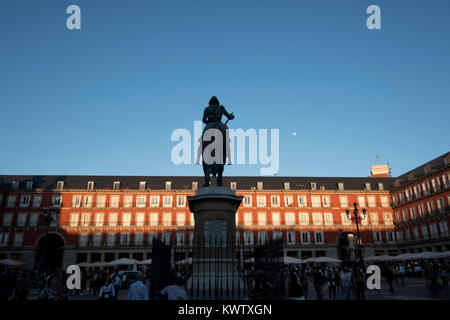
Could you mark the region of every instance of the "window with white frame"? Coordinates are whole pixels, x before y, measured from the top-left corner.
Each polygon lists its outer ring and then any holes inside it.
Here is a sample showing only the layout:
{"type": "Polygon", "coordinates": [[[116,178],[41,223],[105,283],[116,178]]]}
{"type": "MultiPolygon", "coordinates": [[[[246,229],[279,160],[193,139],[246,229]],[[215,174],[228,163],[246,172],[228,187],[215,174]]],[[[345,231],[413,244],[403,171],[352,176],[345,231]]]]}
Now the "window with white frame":
{"type": "Polygon", "coordinates": [[[90,223],[91,213],[82,213],[81,220],[81,226],[84,227],[88,227],[90,223]]]}
{"type": "Polygon", "coordinates": [[[8,195],[7,200],[7,207],[12,208],[10,207],[15,207],[16,201],[16,195],[8,195]]]}
{"type": "Polygon", "coordinates": [[[395,217],[397,222],[400,221],[401,221],[401,216],[400,211],[396,211],[395,213],[395,217]]]}
{"type": "Polygon", "coordinates": [[[358,205],[361,208],[365,208],[366,206],[366,200],[365,196],[359,196],[357,197],[358,205]]]}
{"type": "Polygon", "coordinates": [[[300,225],[308,225],[309,223],[309,213],[307,212],[300,212],[299,215],[299,219],[300,225]]]}
{"type": "Polygon", "coordinates": [[[368,226],[369,222],[369,218],[367,215],[365,218],[361,220],[361,226],[368,226]]]}
{"type": "Polygon", "coordinates": [[[58,190],[62,190],[64,187],[64,181],[58,181],[57,184],[57,188],[58,190]]]}
{"type": "Polygon", "coordinates": [[[70,227],[76,227],[78,226],[79,218],[79,213],[71,213],[70,218],[70,227]]]}
{"type": "Polygon", "coordinates": [[[119,208],[119,206],[120,196],[116,195],[117,196],[110,196],[110,207],[113,208],[119,208]]]}
{"type": "Polygon", "coordinates": [[[413,230],[413,238],[417,240],[419,239],[419,231],[418,227],[414,227],[413,230]]]}
{"type": "Polygon", "coordinates": [[[127,208],[131,208],[133,204],[133,196],[131,195],[126,195],[128,196],[124,196],[123,201],[123,207],[127,208]]]}
{"type": "Polygon", "coordinates": [[[145,181],[141,181],[139,184],[139,190],[145,190],[146,188],[146,182],[145,181]]]}
{"type": "Polygon", "coordinates": [[[429,225],[430,231],[431,238],[432,236],[433,238],[438,236],[437,227],[436,223],[433,223],[429,225]]]}
{"type": "Polygon", "coordinates": [[[131,224],[131,213],[127,212],[128,213],[122,213],[122,226],[127,227],[129,227],[131,224]]]}
{"type": "Polygon", "coordinates": [[[376,197],[374,196],[368,196],[367,198],[368,202],[368,206],[369,208],[373,208],[377,206],[376,203],[376,197]]]}
{"type": "Polygon", "coordinates": [[[130,233],[126,232],[122,232],[121,234],[120,232],[120,244],[123,245],[129,245],[130,243],[130,233]]]}
{"type": "Polygon", "coordinates": [[[382,191],[383,189],[384,191],[384,186],[382,182],[378,183],[378,190],[382,191]]]}
{"type": "Polygon", "coordinates": [[[310,185],[311,190],[316,190],[317,188],[317,183],[315,182],[311,182],[310,185]]]}
{"type": "Polygon", "coordinates": [[[324,217],[325,225],[333,225],[333,216],[331,212],[326,212],[325,214],[324,212],[324,217]]]}
{"type": "Polygon", "coordinates": [[[17,219],[16,224],[18,227],[22,227],[26,225],[27,215],[27,213],[20,213],[17,215],[17,219]]]}
{"type": "Polygon", "coordinates": [[[280,197],[277,195],[272,195],[271,198],[271,206],[274,207],[279,207],[280,205],[280,197]]]}
{"type": "Polygon", "coordinates": [[[42,195],[34,195],[33,197],[33,201],[32,206],[33,208],[37,208],[41,207],[42,199],[42,195]]]}
{"type": "Polygon", "coordinates": [[[166,190],[171,190],[172,188],[172,182],[168,181],[165,183],[165,186],[166,190]]]}
{"type": "Polygon", "coordinates": [[[340,191],[344,190],[344,183],[342,182],[338,182],[338,190],[342,190],[340,191]]]}
{"type": "Polygon", "coordinates": [[[274,241],[277,240],[282,240],[282,231],[273,231],[272,234],[272,238],[274,241]]]}
{"type": "Polygon", "coordinates": [[[420,203],[417,207],[419,216],[424,216],[425,212],[425,208],[423,203],[420,203]]]}
{"type": "Polygon", "coordinates": [[[92,206],[92,202],[93,196],[91,195],[85,195],[83,199],[83,207],[87,208],[91,208],[92,206]]]}
{"type": "Polygon", "coordinates": [[[434,206],[432,201],[427,201],[427,210],[429,214],[433,214],[434,212],[434,206]]]}
{"type": "Polygon", "coordinates": [[[104,223],[104,213],[96,213],[95,216],[95,226],[98,227],[103,227],[104,223]]]}
{"type": "Polygon", "coordinates": [[[387,208],[391,205],[389,205],[389,200],[388,196],[380,196],[381,207],[386,208],[387,208]]]}
{"type": "Polygon", "coordinates": [[[267,231],[259,231],[258,234],[258,242],[261,246],[262,245],[267,243],[268,239],[267,231]]]}
{"type": "Polygon", "coordinates": [[[186,205],[186,196],[182,195],[178,195],[177,198],[177,207],[185,207],[186,205]]]}
{"type": "Polygon", "coordinates": [[[33,181],[27,181],[26,184],[26,189],[30,190],[31,189],[33,188],[33,181]]]}
{"type": "Polygon", "coordinates": [[[23,244],[24,237],[24,233],[22,232],[16,232],[14,235],[14,246],[17,247],[21,247],[23,244]]]}
{"type": "Polygon", "coordinates": [[[100,246],[102,245],[102,241],[103,235],[102,233],[94,233],[93,236],[93,246],[100,246]]]}
{"type": "Polygon", "coordinates": [[[0,232],[0,247],[6,247],[8,244],[9,236],[9,232],[0,232]]]}
{"type": "Polygon", "coordinates": [[[313,223],[315,225],[321,225],[323,224],[323,220],[322,213],[320,212],[314,212],[312,213],[313,223]]]}
{"type": "Polygon", "coordinates": [[[121,185],[120,181],[117,181],[113,182],[113,190],[118,190],[120,189],[120,185],[121,185]]]}
{"type": "Polygon", "coordinates": [[[343,208],[347,208],[348,206],[348,196],[339,196],[340,202],[340,207],[343,208]]]}
{"type": "Polygon", "coordinates": [[[292,245],[296,243],[295,235],[295,231],[286,231],[286,242],[288,245],[292,245]]]}
{"type": "Polygon", "coordinates": [[[445,190],[446,189],[450,187],[450,173],[442,175],[442,179],[444,186],[445,190]]]}
{"type": "Polygon", "coordinates": [[[252,205],[252,197],[250,195],[246,195],[245,197],[244,195],[243,202],[243,206],[246,207],[251,207],[252,205]]]}
{"type": "Polygon", "coordinates": [[[144,195],[138,195],[136,198],[136,206],[139,208],[145,208],[146,206],[146,196],[144,195]]]}
{"type": "Polygon", "coordinates": [[[106,206],[106,195],[98,195],[96,198],[96,207],[99,208],[105,208],[106,206]]]}
{"type": "Polygon", "coordinates": [[[110,227],[114,227],[117,226],[118,220],[118,213],[114,213],[116,212],[112,213],[109,213],[109,225],[110,227]]]}
{"type": "Polygon", "coordinates": [[[397,242],[401,243],[402,241],[403,243],[403,232],[401,231],[397,231],[396,234],[397,242]]]}
{"type": "Polygon", "coordinates": [[[266,213],[259,212],[257,215],[258,219],[258,225],[261,226],[266,226],[266,213]]]}
{"type": "Polygon", "coordinates": [[[341,219],[342,225],[351,225],[351,222],[347,217],[345,212],[341,213],[341,219]]]}
{"type": "Polygon", "coordinates": [[[264,195],[258,195],[257,198],[257,206],[260,207],[265,207],[266,205],[266,196],[264,195]]]}
{"type": "Polygon", "coordinates": [[[26,195],[22,195],[20,201],[20,207],[29,207],[31,198],[31,195],[27,194],[26,195]]]}
{"type": "Polygon", "coordinates": [[[257,182],[257,189],[259,190],[263,190],[263,182],[257,182]]]}
{"type": "Polygon", "coordinates": [[[236,182],[230,182],[230,189],[235,190],[236,190],[237,185],[236,182]]]}
{"type": "Polygon", "coordinates": [[[87,233],[82,233],[80,234],[79,235],[79,246],[87,246],[88,242],[89,234],[87,233]]]}
{"type": "Polygon", "coordinates": [[[286,190],[290,190],[290,182],[284,182],[284,189],[286,190]]]}
{"type": "Polygon", "coordinates": [[[307,207],[307,199],[306,195],[299,195],[298,198],[298,206],[301,207],[307,207]]]}
{"type": "Polygon", "coordinates": [[[395,233],[392,231],[386,231],[386,238],[388,243],[394,243],[395,241],[395,233]]]}
{"type": "Polygon", "coordinates": [[[272,225],[275,226],[279,226],[281,224],[280,213],[278,212],[272,212],[272,225]]]}
{"type": "Polygon", "coordinates": [[[422,182],[422,187],[424,194],[425,195],[429,195],[430,193],[430,185],[428,181],[427,181],[423,183],[422,182]]]}
{"type": "Polygon", "coordinates": [[[321,201],[320,196],[311,196],[311,203],[312,207],[321,207],[321,201]]]}
{"type": "Polygon", "coordinates": [[[158,239],[158,233],[154,232],[149,232],[148,235],[148,244],[151,245],[153,244],[153,239],[158,239]]]}
{"type": "Polygon", "coordinates": [[[322,201],[323,207],[331,207],[331,203],[330,196],[322,196],[322,201]]]}
{"type": "Polygon", "coordinates": [[[324,235],[323,231],[316,231],[314,232],[315,242],[317,244],[324,244],[324,235]]]}
{"type": "Polygon", "coordinates": [[[285,196],[284,197],[284,203],[285,207],[289,207],[294,205],[294,203],[293,196],[291,195],[287,195],[285,196]]]}
{"type": "Polygon", "coordinates": [[[301,243],[304,244],[310,244],[310,232],[308,231],[303,231],[300,233],[301,237],[301,243]]]}
{"type": "Polygon", "coordinates": [[[108,233],[107,236],[107,245],[110,246],[114,246],[116,242],[116,233],[108,233]]]}
{"type": "Polygon", "coordinates": [[[443,213],[445,211],[445,207],[444,203],[443,198],[438,198],[437,200],[436,198],[437,210],[441,213],[443,213]]]}
{"type": "Polygon", "coordinates": [[[159,207],[159,196],[152,195],[154,196],[150,196],[150,206],[153,207],[159,207]]]}
{"type": "Polygon", "coordinates": [[[251,231],[245,231],[243,235],[244,237],[244,245],[254,245],[254,233],[251,231]]]}
{"type": "Polygon", "coordinates": [[[39,213],[31,213],[29,222],[29,226],[32,227],[36,227],[38,225],[39,217],[39,213]]]}
{"type": "Polygon", "coordinates": [[[138,246],[142,245],[144,241],[144,233],[142,232],[138,232],[133,234],[134,238],[134,244],[138,246]]]}
{"type": "Polygon", "coordinates": [[[177,227],[178,226],[184,226],[185,224],[185,214],[183,213],[177,213],[176,218],[177,227]]]}
{"type": "Polygon", "coordinates": [[[426,225],[422,225],[421,228],[422,235],[424,239],[428,239],[428,226],[426,225]]]}
{"type": "Polygon", "coordinates": [[[432,187],[434,192],[439,192],[440,190],[440,184],[439,179],[440,178],[436,177],[431,180],[432,187]]]}
{"type": "Polygon", "coordinates": [[[247,226],[251,226],[252,224],[252,213],[244,213],[244,225],[247,226]]]}
{"type": "Polygon", "coordinates": [[[295,223],[295,214],[292,212],[286,212],[285,215],[285,224],[288,225],[294,225],[295,223]]]}
{"type": "Polygon", "coordinates": [[[72,200],[72,207],[78,208],[81,207],[81,202],[82,196],[80,195],[73,195],[72,200]]]}
{"type": "Polygon", "coordinates": [[[143,227],[145,223],[145,213],[143,212],[140,212],[136,213],[136,226],[139,227],[143,227]]]}
{"type": "Polygon", "coordinates": [[[379,216],[378,212],[371,212],[370,215],[370,220],[372,225],[378,225],[379,223],[379,216]]]}
{"type": "Polygon", "coordinates": [[[57,208],[61,207],[61,205],[62,195],[52,195],[51,204],[53,207],[57,207],[57,208]]]}
{"type": "Polygon", "coordinates": [[[179,245],[180,246],[184,244],[185,240],[185,232],[177,232],[176,235],[176,245],[179,245]]]}
{"type": "Polygon", "coordinates": [[[163,196],[163,206],[166,207],[172,207],[172,196],[163,196]]]}
{"type": "Polygon", "coordinates": [[[150,226],[154,227],[157,226],[158,226],[158,218],[159,214],[155,212],[151,212],[153,213],[150,213],[150,226]]]}
{"type": "Polygon", "coordinates": [[[405,208],[403,209],[402,210],[402,215],[403,221],[407,221],[409,219],[408,216],[407,209],[405,208]]]}
{"type": "Polygon", "coordinates": [[[392,213],[390,212],[383,212],[383,216],[384,224],[387,225],[393,225],[393,220],[392,213]]]}
{"type": "Polygon", "coordinates": [[[172,220],[172,213],[168,212],[164,212],[166,213],[163,213],[163,226],[171,226],[172,220]]]}
{"type": "Polygon", "coordinates": [[[198,182],[192,182],[192,190],[194,190],[194,191],[198,189],[198,182]]]}
{"type": "Polygon", "coordinates": [[[382,236],[380,231],[374,231],[373,233],[374,243],[381,243],[382,241],[382,236]]]}
{"type": "Polygon", "coordinates": [[[393,194],[392,196],[392,200],[395,207],[398,203],[398,200],[397,195],[393,194]]]}
{"type": "Polygon", "coordinates": [[[445,236],[448,235],[448,225],[447,221],[441,221],[440,220],[439,225],[441,236],[445,236]]]}

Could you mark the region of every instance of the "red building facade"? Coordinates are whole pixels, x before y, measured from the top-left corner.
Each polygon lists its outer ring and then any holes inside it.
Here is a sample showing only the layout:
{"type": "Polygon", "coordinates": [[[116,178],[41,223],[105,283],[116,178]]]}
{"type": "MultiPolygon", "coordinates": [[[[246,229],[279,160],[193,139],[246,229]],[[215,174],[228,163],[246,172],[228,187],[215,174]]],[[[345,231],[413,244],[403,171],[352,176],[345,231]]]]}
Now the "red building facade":
{"type": "MultiPolygon", "coordinates": [[[[0,176],[0,258],[12,258],[25,261],[28,268],[36,268],[47,244],[47,250],[54,250],[52,263],[55,268],[81,262],[109,261],[123,257],[131,257],[140,260],[150,258],[152,238],[157,238],[169,244],[189,246],[192,242],[194,222],[187,204],[187,196],[195,194],[195,189],[203,182],[201,177],[50,176],[0,176]]],[[[314,256],[326,256],[343,258],[344,245],[355,246],[356,225],[348,220],[345,214],[346,209],[352,210],[354,202],[367,210],[367,215],[360,225],[360,233],[365,255],[382,254],[397,254],[409,251],[424,250],[430,246],[435,250],[448,250],[448,234],[443,223],[449,219],[448,163],[443,164],[448,154],[432,161],[442,162],[442,168],[403,184],[404,175],[396,179],[385,177],[352,178],[296,177],[224,177],[224,185],[236,190],[244,199],[236,215],[236,243],[251,246],[261,244],[273,239],[283,239],[285,255],[302,258],[314,256]],[[419,199],[402,203],[398,202],[400,194],[415,184],[439,177],[440,190],[419,199]],[[425,201],[439,201],[439,214],[425,215],[404,221],[398,213],[411,206],[415,206],[425,201]],[[438,232],[429,233],[428,238],[409,240],[404,235],[412,225],[420,226],[437,224],[438,232]]]]}

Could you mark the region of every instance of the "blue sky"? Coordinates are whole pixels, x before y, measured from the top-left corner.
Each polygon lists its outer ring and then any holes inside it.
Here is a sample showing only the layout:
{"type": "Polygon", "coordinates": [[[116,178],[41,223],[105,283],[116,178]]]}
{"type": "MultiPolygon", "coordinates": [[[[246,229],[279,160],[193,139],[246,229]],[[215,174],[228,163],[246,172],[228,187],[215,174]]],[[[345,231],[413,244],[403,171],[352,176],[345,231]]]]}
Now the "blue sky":
{"type": "MultiPolygon", "coordinates": [[[[236,119],[230,122],[230,128],[280,128],[280,176],[368,176],[378,154],[382,163],[389,161],[394,177],[449,151],[450,83],[450,1],[409,1],[229,0],[225,1],[137,0],[41,1],[1,0],[0,5],[0,109],[1,113],[0,174],[96,174],[119,175],[202,175],[201,166],[171,164],[170,153],[175,143],[170,141],[171,132],[178,127],[193,130],[193,120],[199,120],[210,97],[215,94],[236,119]],[[71,3],[81,6],[82,30],[69,31],[66,27],[66,9],[71,3]],[[373,31],[366,28],[366,9],[372,3],[381,7],[382,29],[373,31]]],[[[259,165],[233,165],[226,168],[225,175],[259,175],[259,165]]]]}

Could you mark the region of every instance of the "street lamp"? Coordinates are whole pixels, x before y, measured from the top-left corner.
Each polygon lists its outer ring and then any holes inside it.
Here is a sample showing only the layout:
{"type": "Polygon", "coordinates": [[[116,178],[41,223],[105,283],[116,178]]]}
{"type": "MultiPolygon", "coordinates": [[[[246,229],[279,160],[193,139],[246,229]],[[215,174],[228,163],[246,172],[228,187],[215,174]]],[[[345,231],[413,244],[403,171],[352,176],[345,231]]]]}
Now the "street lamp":
{"type": "Polygon", "coordinates": [[[347,208],[346,213],[347,219],[356,223],[357,231],[357,257],[360,262],[360,264],[362,268],[364,267],[364,263],[362,254],[360,236],[359,230],[359,226],[360,222],[366,218],[366,209],[362,209],[362,217],[359,213],[359,211],[356,201],[353,205],[354,209],[352,214],[350,214],[350,212],[347,208]]]}
{"type": "Polygon", "coordinates": [[[48,253],[47,255],[48,249],[48,239],[49,229],[52,222],[57,222],[58,220],[58,215],[55,211],[51,210],[51,206],[50,205],[50,209],[45,210],[44,213],[44,219],[46,223],[46,229],[45,240],[44,244],[43,253],[41,257],[41,265],[42,271],[48,271],[48,253]]]}

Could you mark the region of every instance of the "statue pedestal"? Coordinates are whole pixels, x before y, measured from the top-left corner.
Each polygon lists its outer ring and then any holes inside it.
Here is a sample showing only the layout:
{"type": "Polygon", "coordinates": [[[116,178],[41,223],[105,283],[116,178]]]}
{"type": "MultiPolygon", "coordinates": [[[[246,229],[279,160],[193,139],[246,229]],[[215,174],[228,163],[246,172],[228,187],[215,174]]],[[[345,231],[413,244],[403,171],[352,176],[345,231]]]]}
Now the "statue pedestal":
{"type": "Polygon", "coordinates": [[[238,273],[238,260],[236,256],[236,247],[235,243],[236,231],[236,212],[242,200],[243,196],[236,196],[235,191],[225,187],[208,187],[197,190],[195,196],[188,197],[189,210],[194,214],[195,223],[193,247],[193,273],[187,284],[188,294],[191,299],[199,299],[203,300],[216,299],[224,300],[231,299],[243,299],[246,294],[245,285],[238,273]]]}

